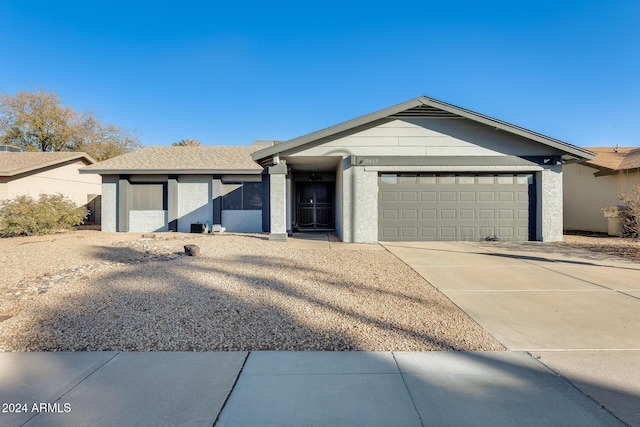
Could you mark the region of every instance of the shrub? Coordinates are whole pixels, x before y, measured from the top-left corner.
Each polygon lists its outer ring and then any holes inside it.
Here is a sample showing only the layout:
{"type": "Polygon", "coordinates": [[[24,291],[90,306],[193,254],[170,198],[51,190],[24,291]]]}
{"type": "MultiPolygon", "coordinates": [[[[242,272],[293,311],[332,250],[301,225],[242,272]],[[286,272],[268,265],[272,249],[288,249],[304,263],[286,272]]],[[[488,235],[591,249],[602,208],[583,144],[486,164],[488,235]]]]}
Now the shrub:
{"type": "Polygon", "coordinates": [[[622,233],[623,237],[631,237],[638,238],[640,235],[640,185],[629,192],[622,193],[619,197],[622,203],[622,209],[620,209],[619,216],[623,229],[622,233]]]}
{"type": "Polygon", "coordinates": [[[45,234],[60,230],[70,229],[75,225],[82,224],[89,212],[83,207],[77,207],[75,203],[61,194],[52,195],[43,194],[36,200],[28,196],[19,196],[14,199],[5,201],[0,204],[0,235],[9,236],[45,234]]]}

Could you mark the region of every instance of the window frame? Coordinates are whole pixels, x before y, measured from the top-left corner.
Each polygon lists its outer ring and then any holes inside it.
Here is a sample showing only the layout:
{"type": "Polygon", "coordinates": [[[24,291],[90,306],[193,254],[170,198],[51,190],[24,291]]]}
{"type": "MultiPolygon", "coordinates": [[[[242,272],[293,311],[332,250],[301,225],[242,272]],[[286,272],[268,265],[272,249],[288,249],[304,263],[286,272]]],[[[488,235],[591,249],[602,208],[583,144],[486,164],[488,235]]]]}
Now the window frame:
{"type": "Polygon", "coordinates": [[[129,182],[129,201],[130,205],[129,210],[132,211],[164,211],[168,210],[168,182],[161,182],[137,181],[135,182],[129,182]],[[149,209],[143,209],[137,208],[141,205],[139,197],[134,198],[134,187],[139,189],[144,186],[145,187],[155,186],[153,187],[161,187],[161,209],[150,208],[154,205],[152,200],[149,201],[149,209]]]}
{"type": "Polygon", "coordinates": [[[263,182],[245,181],[228,181],[223,184],[226,185],[241,185],[236,189],[231,191],[221,196],[221,210],[230,211],[262,211],[264,206],[263,187],[263,182]],[[256,187],[257,192],[254,192],[252,197],[258,194],[260,197],[260,206],[248,207],[246,205],[253,206],[247,203],[245,192],[247,186],[250,185],[256,187]],[[230,194],[239,190],[240,192],[240,208],[231,208],[226,206],[228,202],[227,199],[230,194]]]}

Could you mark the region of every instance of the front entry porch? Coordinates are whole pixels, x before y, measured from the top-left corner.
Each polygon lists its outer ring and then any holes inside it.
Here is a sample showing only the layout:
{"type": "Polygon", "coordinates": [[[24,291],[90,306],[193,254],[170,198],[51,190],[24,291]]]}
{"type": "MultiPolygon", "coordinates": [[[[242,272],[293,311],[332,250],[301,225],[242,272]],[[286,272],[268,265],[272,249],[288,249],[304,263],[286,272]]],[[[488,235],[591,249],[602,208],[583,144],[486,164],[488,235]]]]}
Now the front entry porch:
{"type": "Polygon", "coordinates": [[[282,241],[296,233],[333,232],[341,233],[339,229],[341,218],[341,190],[338,184],[338,175],[343,158],[339,156],[320,156],[316,157],[290,157],[278,159],[278,164],[269,166],[270,220],[270,239],[282,241]]]}
{"type": "Polygon", "coordinates": [[[312,182],[300,182],[296,183],[295,209],[296,211],[294,229],[298,231],[329,231],[335,229],[335,219],[334,208],[335,182],[312,182]]]}

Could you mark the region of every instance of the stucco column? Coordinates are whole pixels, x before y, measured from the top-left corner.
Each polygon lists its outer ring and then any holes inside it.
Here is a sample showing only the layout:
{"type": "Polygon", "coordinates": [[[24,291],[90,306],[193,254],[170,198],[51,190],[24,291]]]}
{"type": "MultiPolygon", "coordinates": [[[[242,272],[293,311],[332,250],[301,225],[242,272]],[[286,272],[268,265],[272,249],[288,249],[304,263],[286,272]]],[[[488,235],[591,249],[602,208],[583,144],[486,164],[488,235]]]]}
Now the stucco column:
{"type": "Polygon", "coordinates": [[[352,201],[353,217],[351,223],[352,233],[351,231],[352,242],[357,243],[370,243],[378,241],[378,175],[377,171],[367,171],[366,167],[356,166],[352,166],[352,175],[351,179],[352,189],[351,197],[352,201]]]}
{"type": "Polygon", "coordinates": [[[562,165],[553,165],[538,173],[536,178],[538,182],[537,189],[538,210],[537,215],[538,230],[537,235],[538,240],[545,242],[563,241],[563,220],[562,165]]]}
{"type": "Polygon", "coordinates": [[[102,191],[101,198],[102,196],[101,211],[101,231],[114,232],[118,231],[117,227],[118,217],[117,206],[118,208],[118,186],[119,180],[118,176],[112,175],[102,175],[102,191]]]}
{"type": "Polygon", "coordinates": [[[129,232],[129,209],[130,211],[129,200],[130,185],[127,178],[121,175],[118,180],[117,191],[117,231],[122,232],[129,232]]]}
{"type": "Polygon", "coordinates": [[[350,164],[352,159],[348,158],[343,163],[343,168],[341,176],[342,196],[341,206],[342,210],[342,238],[344,242],[363,243],[369,243],[376,242],[378,238],[378,172],[367,170],[365,166],[350,164]]]}
{"type": "Polygon", "coordinates": [[[178,231],[178,209],[177,205],[178,195],[178,181],[176,176],[169,176],[167,184],[167,210],[168,230],[176,232],[178,231]]]}
{"type": "Polygon", "coordinates": [[[278,164],[269,167],[270,183],[269,195],[270,197],[270,232],[269,239],[276,241],[287,241],[287,214],[286,210],[287,202],[287,184],[286,180],[287,168],[286,163],[283,161],[278,164]]]}

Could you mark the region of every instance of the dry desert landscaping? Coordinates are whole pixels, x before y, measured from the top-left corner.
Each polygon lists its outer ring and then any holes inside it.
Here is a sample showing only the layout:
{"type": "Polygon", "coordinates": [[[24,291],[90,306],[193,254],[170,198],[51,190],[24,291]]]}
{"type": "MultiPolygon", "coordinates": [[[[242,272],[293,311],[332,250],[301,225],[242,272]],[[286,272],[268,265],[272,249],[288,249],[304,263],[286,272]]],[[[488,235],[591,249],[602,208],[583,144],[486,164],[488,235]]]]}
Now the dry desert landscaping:
{"type": "Polygon", "coordinates": [[[578,232],[564,235],[564,242],[559,245],[579,249],[584,249],[593,252],[621,257],[633,261],[640,262],[640,239],[634,238],[625,238],[611,237],[604,233],[578,232]]]}
{"type": "Polygon", "coordinates": [[[0,239],[0,317],[0,351],[154,350],[185,351],[234,350],[503,350],[502,346],[439,292],[403,263],[378,245],[352,245],[333,243],[330,249],[296,249],[288,243],[271,242],[264,234],[233,234],[205,235],[158,232],[154,238],[143,238],[141,233],[107,233],[85,230],[53,235],[0,239]],[[202,249],[199,257],[183,256],[185,244],[196,244],[202,249]]]}
{"type": "MultiPolygon", "coordinates": [[[[104,233],[93,229],[50,235],[0,239],[0,351],[67,351],[92,350],[159,351],[264,350],[328,350],[413,351],[444,350],[503,350],[502,346],[438,291],[402,262],[378,245],[354,245],[333,242],[330,249],[297,249],[289,243],[270,242],[265,234],[230,234],[208,235],[173,233],[157,233],[152,239],[139,233],[104,233]],[[183,247],[188,244],[197,244],[203,253],[198,257],[185,257],[183,247]]],[[[640,244],[637,240],[604,238],[600,235],[565,235],[565,242],[549,244],[550,250],[585,249],[640,261],[640,244]]]]}

